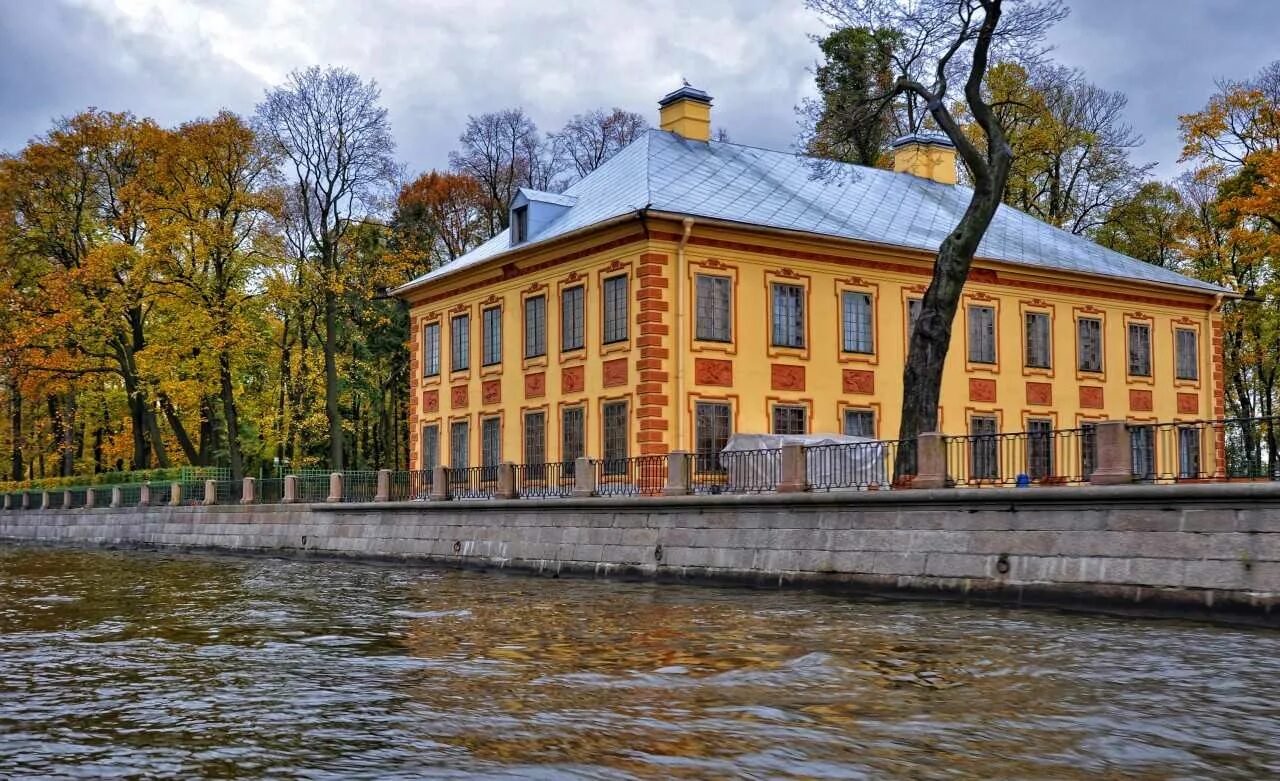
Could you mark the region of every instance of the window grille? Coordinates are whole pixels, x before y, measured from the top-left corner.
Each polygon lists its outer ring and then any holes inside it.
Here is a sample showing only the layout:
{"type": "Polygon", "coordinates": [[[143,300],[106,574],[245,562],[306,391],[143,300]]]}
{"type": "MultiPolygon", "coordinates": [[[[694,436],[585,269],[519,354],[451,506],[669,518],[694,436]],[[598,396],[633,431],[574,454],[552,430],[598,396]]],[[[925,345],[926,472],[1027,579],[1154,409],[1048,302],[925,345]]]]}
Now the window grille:
{"type": "Polygon", "coordinates": [[[773,346],[799,348],[804,346],[804,290],[802,286],[774,283],[772,301],[772,324],[773,338],[772,342],[773,346]]]}
{"type": "Polygon", "coordinates": [[[1078,367],[1080,371],[1097,372],[1102,370],[1102,321],[1094,318],[1080,318],[1077,323],[1078,336],[1077,340],[1078,358],[1078,367]]]}
{"type": "Polygon", "coordinates": [[[625,460],[628,456],[628,404],[624,401],[607,402],[602,406],[604,445],[603,459],[611,462],[625,460]]]}
{"type": "Polygon", "coordinates": [[[628,299],[627,286],[628,282],[626,276],[616,276],[605,279],[603,287],[604,299],[603,326],[603,340],[606,344],[624,341],[628,338],[627,320],[628,316],[628,299]]]}
{"type": "Polygon", "coordinates": [[[846,409],[843,416],[844,430],[844,435],[876,439],[875,426],[875,416],[873,410],[851,409],[846,409]]]}
{"type": "Polygon", "coordinates": [[[1135,376],[1151,376],[1151,334],[1149,325],[1140,323],[1128,323],[1128,374],[1135,376]]]}
{"type": "Polygon", "coordinates": [[[584,302],[585,288],[580,285],[563,290],[561,300],[561,330],[562,340],[561,349],[566,352],[583,348],[585,342],[584,335],[584,325],[585,311],[584,302]]]}
{"type": "Polygon", "coordinates": [[[502,325],[502,309],[498,307],[492,307],[483,310],[482,315],[482,364],[486,366],[495,365],[501,363],[502,325]]]}
{"type": "Polygon", "coordinates": [[[524,303],[525,327],[525,335],[524,357],[529,358],[539,357],[546,354],[546,297],[542,295],[526,298],[524,303]]]}
{"type": "Polygon", "coordinates": [[[731,432],[731,404],[720,402],[696,402],[695,407],[695,436],[697,455],[697,470],[702,471],[722,471],[720,455],[727,443],[731,432]]]}
{"type": "Polygon", "coordinates": [[[872,297],[868,294],[844,290],[842,294],[842,342],[844,351],[856,353],[873,353],[873,332],[872,297]]]}
{"type": "Polygon", "coordinates": [[[1025,316],[1026,344],[1026,357],[1025,366],[1032,368],[1051,368],[1051,320],[1047,313],[1028,312],[1025,316]]]}
{"type": "Polygon", "coordinates": [[[774,405],[772,413],[773,433],[783,435],[798,435],[807,433],[807,407],[795,405],[774,405]]]}
{"type": "Polygon", "coordinates": [[[436,322],[424,324],[423,333],[423,377],[429,377],[437,376],[440,372],[440,324],[436,322]]]}
{"type": "Polygon", "coordinates": [[[465,420],[451,422],[450,431],[450,462],[449,467],[453,469],[466,469],[469,465],[469,422],[465,420]]]}
{"type": "Polygon", "coordinates": [[[1198,335],[1196,331],[1188,329],[1177,329],[1176,334],[1176,378],[1184,380],[1197,380],[1199,367],[1198,348],[1198,335]]]}
{"type": "Polygon", "coordinates": [[[524,431],[523,454],[525,464],[541,464],[546,462],[546,420],[545,413],[537,411],[526,413],[524,417],[524,431]]]}
{"type": "Polygon", "coordinates": [[[732,281],[730,277],[702,275],[696,275],[696,331],[695,335],[698,340],[725,342],[731,341],[732,281]]]}
{"type": "Polygon", "coordinates": [[[561,443],[561,457],[563,461],[570,463],[585,455],[584,416],[584,411],[582,407],[567,407],[562,410],[561,443]]]}
{"type": "Polygon", "coordinates": [[[451,372],[463,371],[469,368],[470,347],[469,316],[464,314],[451,319],[451,372]]]}

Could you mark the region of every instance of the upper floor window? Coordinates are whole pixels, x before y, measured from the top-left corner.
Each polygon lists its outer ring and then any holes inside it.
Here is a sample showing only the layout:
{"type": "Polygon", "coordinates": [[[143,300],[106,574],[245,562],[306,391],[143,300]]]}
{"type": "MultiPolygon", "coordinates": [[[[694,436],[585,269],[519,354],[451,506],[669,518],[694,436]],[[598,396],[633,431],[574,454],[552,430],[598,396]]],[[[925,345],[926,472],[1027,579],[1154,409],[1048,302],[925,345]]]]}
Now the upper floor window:
{"type": "Polygon", "coordinates": [[[907,341],[911,341],[915,326],[922,309],[922,299],[907,299],[907,341]]]}
{"type": "Polygon", "coordinates": [[[511,229],[511,244],[518,244],[528,240],[528,204],[519,206],[512,210],[511,229]]]}
{"type": "Polygon", "coordinates": [[[864,409],[845,409],[843,416],[844,435],[876,439],[875,424],[875,411],[864,409]]]}
{"type": "Polygon", "coordinates": [[[1195,330],[1187,329],[1176,329],[1176,378],[1184,380],[1197,380],[1199,364],[1198,351],[1198,335],[1195,330]]]}
{"type": "Polygon", "coordinates": [[[501,363],[502,343],[501,327],[502,323],[502,310],[499,306],[482,310],[482,365],[487,366],[501,363]]]}
{"type": "Polygon", "coordinates": [[[696,336],[698,340],[726,342],[731,341],[731,307],[732,281],[730,277],[704,275],[698,274],[696,278],[696,336]]]}
{"type": "Polygon", "coordinates": [[[995,311],[993,307],[986,306],[970,305],[968,309],[969,362],[992,364],[996,362],[995,311]]]}
{"type": "Polygon", "coordinates": [[[1051,368],[1051,324],[1050,317],[1047,313],[1027,312],[1025,316],[1026,349],[1025,366],[1032,368],[1051,368]]]}
{"type": "Polygon", "coordinates": [[[437,376],[440,372],[440,322],[432,322],[424,325],[423,332],[423,347],[422,351],[423,361],[423,377],[429,377],[437,376]]]}
{"type": "Polygon", "coordinates": [[[845,290],[841,295],[842,311],[842,349],[847,352],[870,354],[874,351],[873,331],[872,298],[869,294],[845,290]]]}
{"type": "Polygon", "coordinates": [[[624,341],[628,338],[628,281],[625,275],[605,278],[603,285],[603,342],[607,344],[624,341]]]}
{"type": "Polygon", "coordinates": [[[804,347],[804,288],[797,285],[774,283],[772,287],[772,342],[773,346],[800,348],[804,347]]]}
{"type": "Polygon", "coordinates": [[[772,412],[772,433],[787,435],[801,435],[807,433],[807,407],[799,405],[774,405],[772,412]]]}
{"type": "Polygon", "coordinates": [[[1077,323],[1077,336],[1078,370],[1088,372],[1102,372],[1102,321],[1095,318],[1080,318],[1077,323]]]}
{"type": "Polygon", "coordinates": [[[561,323],[562,339],[561,350],[566,352],[584,348],[584,323],[585,311],[584,302],[585,288],[580,285],[563,290],[561,296],[561,323]]]}
{"type": "Polygon", "coordinates": [[[469,322],[469,315],[464,314],[453,317],[451,321],[451,371],[455,372],[467,370],[469,366],[470,339],[469,322]]]}
{"type": "Polygon", "coordinates": [[[546,298],[543,294],[525,299],[524,304],[525,334],[524,358],[540,357],[546,354],[546,298]]]}
{"type": "Polygon", "coordinates": [[[1132,322],[1128,326],[1128,371],[1129,375],[1148,377],[1152,375],[1151,362],[1151,332],[1149,324],[1132,322]]]}

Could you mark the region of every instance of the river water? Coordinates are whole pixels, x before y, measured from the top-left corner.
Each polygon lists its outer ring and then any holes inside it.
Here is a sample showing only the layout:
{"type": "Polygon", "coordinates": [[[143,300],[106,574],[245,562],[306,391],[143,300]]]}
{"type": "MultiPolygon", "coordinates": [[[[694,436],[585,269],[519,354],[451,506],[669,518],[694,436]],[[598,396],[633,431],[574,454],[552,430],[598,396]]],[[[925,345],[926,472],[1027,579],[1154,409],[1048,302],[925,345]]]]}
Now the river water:
{"type": "Polygon", "coordinates": [[[546,578],[347,563],[124,552],[0,548],[0,778],[415,778],[427,776],[629,778],[1248,778],[1280,777],[1280,633],[1179,623],[761,591],[546,578]]]}

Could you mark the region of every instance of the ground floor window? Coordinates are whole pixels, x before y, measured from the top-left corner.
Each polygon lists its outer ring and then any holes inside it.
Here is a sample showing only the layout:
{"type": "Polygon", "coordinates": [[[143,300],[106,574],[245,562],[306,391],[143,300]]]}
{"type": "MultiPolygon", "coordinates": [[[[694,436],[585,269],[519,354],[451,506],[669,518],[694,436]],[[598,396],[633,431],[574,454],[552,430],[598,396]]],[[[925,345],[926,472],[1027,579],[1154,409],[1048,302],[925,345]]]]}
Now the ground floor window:
{"type": "Polygon", "coordinates": [[[449,467],[455,469],[466,469],[469,464],[469,422],[465,420],[451,422],[450,431],[450,460],[449,467]]]}
{"type": "Polygon", "coordinates": [[[439,424],[430,424],[422,426],[421,453],[421,469],[426,470],[433,470],[439,463],[439,424]]]}
{"type": "Polygon", "coordinates": [[[561,457],[564,462],[571,463],[585,454],[584,419],[584,411],[582,407],[567,407],[562,410],[561,438],[562,440],[561,457]]]}
{"type": "Polygon", "coordinates": [[[1201,442],[1200,429],[1193,427],[1180,427],[1178,431],[1179,478],[1198,478],[1201,474],[1201,442]]]}
{"type": "Polygon", "coordinates": [[[612,473],[625,471],[625,461],[628,457],[628,404],[624,400],[604,403],[602,407],[603,431],[603,458],[606,463],[606,471],[612,473]]]}
{"type": "Polygon", "coordinates": [[[1147,425],[1130,426],[1130,432],[1132,472],[1137,480],[1152,480],[1155,476],[1155,462],[1154,427],[1147,425]]]}
{"type": "Polygon", "coordinates": [[[993,416],[973,416],[970,420],[970,478],[977,480],[994,480],[999,478],[998,438],[998,419],[993,416]]]}
{"type": "Polygon", "coordinates": [[[489,417],[482,419],[481,465],[487,467],[495,466],[501,462],[501,420],[497,417],[489,417]]]}
{"type": "Polygon", "coordinates": [[[798,405],[780,405],[773,406],[772,415],[772,433],[779,435],[801,435],[807,433],[807,407],[798,405]]]}
{"type": "Polygon", "coordinates": [[[844,435],[876,439],[875,426],[875,415],[872,410],[860,409],[845,409],[843,416],[844,435]]]}
{"type": "Polygon", "coordinates": [[[729,403],[721,402],[696,402],[695,407],[695,435],[697,456],[696,467],[700,472],[723,471],[720,455],[727,443],[731,432],[731,407],[729,403]]]}
{"type": "Polygon", "coordinates": [[[525,413],[524,420],[523,455],[525,464],[543,464],[546,460],[546,417],[544,412],[539,411],[525,413]]]}
{"type": "Polygon", "coordinates": [[[1048,419],[1027,419],[1027,441],[1026,446],[1027,474],[1033,480],[1042,480],[1053,475],[1054,471],[1053,422],[1048,419]]]}
{"type": "Polygon", "coordinates": [[[1081,480],[1090,481],[1096,468],[1096,456],[1097,452],[1096,435],[1096,424],[1090,423],[1081,423],[1080,430],[1081,480]]]}

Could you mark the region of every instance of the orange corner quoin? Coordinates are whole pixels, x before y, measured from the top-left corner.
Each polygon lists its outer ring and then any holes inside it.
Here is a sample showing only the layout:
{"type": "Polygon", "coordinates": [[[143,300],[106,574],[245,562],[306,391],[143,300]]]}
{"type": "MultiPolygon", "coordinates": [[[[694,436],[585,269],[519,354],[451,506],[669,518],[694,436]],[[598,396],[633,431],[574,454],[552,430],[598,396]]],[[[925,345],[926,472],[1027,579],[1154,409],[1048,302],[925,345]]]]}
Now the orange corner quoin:
{"type": "MultiPolygon", "coordinates": [[[[400,287],[412,323],[410,428],[418,436],[433,425],[438,452],[482,463],[482,445],[494,453],[494,426],[481,438],[482,419],[500,417],[498,452],[510,457],[536,452],[549,461],[721,450],[732,434],[893,432],[901,428],[902,382],[914,318],[933,270],[937,225],[954,225],[962,216],[965,199],[941,197],[958,184],[956,149],[932,136],[909,136],[892,142],[888,169],[836,165],[849,177],[813,178],[813,161],[790,151],[750,150],[711,138],[711,98],[691,87],[665,97],[659,124],[560,193],[522,188],[513,196],[507,221],[511,226],[471,252],[400,287]],[[497,334],[503,365],[477,367],[481,352],[497,334]],[[703,199],[694,210],[689,192],[748,192],[744,197],[703,199]],[[876,208],[887,201],[898,205],[888,216],[876,208]],[[814,221],[788,221],[802,213],[814,221]]],[[[1101,420],[1157,422],[1223,415],[1222,302],[1231,291],[1117,254],[1076,236],[1012,210],[999,210],[989,230],[1023,236],[1017,253],[998,242],[971,266],[953,325],[954,343],[941,369],[939,434],[956,435],[997,427],[1012,434],[1034,423],[1070,428],[1101,420]],[[1130,324],[1146,324],[1147,375],[1127,373],[1130,324]]]]}

